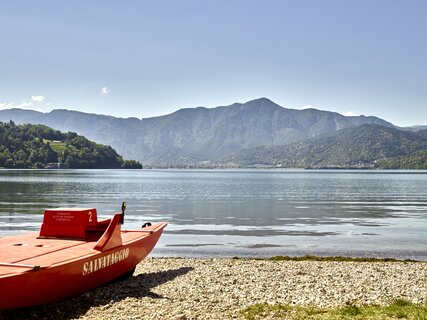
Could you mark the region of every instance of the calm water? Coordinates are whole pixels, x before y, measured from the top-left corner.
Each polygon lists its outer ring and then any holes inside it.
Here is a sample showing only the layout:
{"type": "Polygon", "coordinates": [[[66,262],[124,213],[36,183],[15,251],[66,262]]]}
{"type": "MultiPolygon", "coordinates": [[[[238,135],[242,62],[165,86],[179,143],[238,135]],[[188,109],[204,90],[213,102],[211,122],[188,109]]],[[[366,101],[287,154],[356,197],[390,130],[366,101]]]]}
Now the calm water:
{"type": "Polygon", "coordinates": [[[119,210],[122,200],[127,201],[127,213],[125,227],[131,228],[140,226],[144,222],[168,221],[169,225],[152,254],[154,256],[193,256],[202,257],[225,256],[258,256],[314,254],[321,255],[372,256],[406,258],[427,260],[427,172],[329,171],[309,171],[203,170],[197,171],[171,170],[0,170],[0,237],[39,229],[44,208],[69,206],[96,207],[100,216],[108,217],[119,210]]]}

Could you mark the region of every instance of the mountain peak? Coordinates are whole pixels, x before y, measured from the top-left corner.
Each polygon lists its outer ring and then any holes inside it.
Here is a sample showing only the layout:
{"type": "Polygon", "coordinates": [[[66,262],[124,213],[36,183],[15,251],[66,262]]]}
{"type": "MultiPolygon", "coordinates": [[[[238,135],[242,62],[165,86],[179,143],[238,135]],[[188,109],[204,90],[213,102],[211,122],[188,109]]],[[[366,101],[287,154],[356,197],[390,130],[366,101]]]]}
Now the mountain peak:
{"type": "Polygon", "coordinates": [[[268,99],[263,97],[264,98],[260,98],[243,103],[236,103],[226,107],[239,112],[260,113],[270,112],[270,113],[280,109],[281,110],[285,110],[285,108],[284,108],[279,105],[268,99]]]}
{"type": "Polygon", "coordinates": [[[269,99],[264,97],[263,97],[261,98],[260,98],[248,101],[247,102],[242,104],[244,106],[252,107],[254,106],[262,108],[267,107],[271,107],[271,106],[283,108],[269,99]]]}
{"type": "Polygon", "coordinates": [[[246,104],[258,103],[259,104],[273,104],[278,105],[269,99],[265,97],[260,97],[262,98],[256,98],[258,99],[251,100],[245,103],[246,104]]]}

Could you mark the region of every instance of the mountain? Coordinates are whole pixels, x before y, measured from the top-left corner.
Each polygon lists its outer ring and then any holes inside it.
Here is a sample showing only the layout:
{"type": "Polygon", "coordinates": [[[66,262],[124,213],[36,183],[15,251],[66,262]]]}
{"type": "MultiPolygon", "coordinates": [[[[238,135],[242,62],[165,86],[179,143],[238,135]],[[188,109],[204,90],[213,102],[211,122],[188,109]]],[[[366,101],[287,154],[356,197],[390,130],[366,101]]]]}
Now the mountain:
{"type": "Polygon", "coordinates": [[[15,109],[0,111],[0,121],[6,122],[12,120],[17,123],[43,124],[58,130],[75,132],[99,143],[110,145],[125,157],[135,159],[147,164],[189,164],[204,161],[215,161],[241,149],[267,145],[283,145],[343,129],[366,124],[376,124],[393,128],[391,123],[375,117],[347,117],[337,113],[312,109],[297,110],[284,108],[265,98],[261,98],[243,104],[238,103],[228,106],[209,109],[202,107],[187,109],[181,109],[169,115],[144,119],[129,118],[125,119],[65,110],[55,110],[48,113],[15,109]]]}
{"type": "MultiPolygon", "coordinates": [[[[427,147],[422,149],[408,155],[404,155],[378,161],[377,165],[379,168],[390,169],[418,169],[427,170],[427,147]]],[[[416,132],[417,135],[427,141],[427,128],[423,129],[418,129],[416,132]]]]}
{"type": "Polygon", "coordinates": [[[416,136],[424,137],[422,138],[427,139],[427,128],[423,129],[420,129],[415,132],[418,135],[416,136]]]}
{"type": "Polygon", "coordinates": [[[413,126],[407,127],[403,127],[400,129],[405,130],[414,131],[427,130],[427,125],[415,125],[413,126]]]}
{"type": "Polygon", "coordinates": [[[388,161],[392,159],[407,158],[424,152],[427,148],[427,130],[416,132],[401,131],[396,128],[365,124],[357,127],[343,129],[334,133],[327,134],[297,142],[292,144],[280,146],[264,146],[244,150],[224,159],[223,163],[232,163],[242,166],[251,166],[258,165],[305,168],[310,167],[318,168],[327,167],[345,167],[372,166],[381,160],[380,167],[394,167],[388,161]]]}
{"type": "Polygon", "coordinates": [[[63,133],[43,125],[15,125],[12,121],[8,123],[0,123],[0,167],[13,168],[46,168],[53,167],[58,168],[58,162],[62,168],[109,168],[113,169],[118,168],[142,168],[141,164],[132,160],[124,160],[114,149],[109,146],[101,145],[90,141],[85,138],[74,133],[63,133]]]}

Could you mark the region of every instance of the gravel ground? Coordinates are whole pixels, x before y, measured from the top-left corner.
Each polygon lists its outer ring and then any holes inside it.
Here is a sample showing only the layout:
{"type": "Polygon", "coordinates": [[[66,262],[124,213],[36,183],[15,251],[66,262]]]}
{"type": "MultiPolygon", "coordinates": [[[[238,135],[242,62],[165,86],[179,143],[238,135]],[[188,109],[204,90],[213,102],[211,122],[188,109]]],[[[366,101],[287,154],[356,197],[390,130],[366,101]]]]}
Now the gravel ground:
{"type": "Polygon", "coordinates": [[[0,314],[1,319],[27,319],[31,318],[48,319],[222,319],[239,318],[239,310],[256,303],[283,303],[297,305],[337,306],[349,303],[360,304],[384,304],[395,298],[403,298],[416,303],[427,303],[427,263],[385,262],[345,262],[281,261],[234,259],[195,259],[149,258],[139,264],[133,277],[118,281],[73,298],[43,306],[0,314]]]}

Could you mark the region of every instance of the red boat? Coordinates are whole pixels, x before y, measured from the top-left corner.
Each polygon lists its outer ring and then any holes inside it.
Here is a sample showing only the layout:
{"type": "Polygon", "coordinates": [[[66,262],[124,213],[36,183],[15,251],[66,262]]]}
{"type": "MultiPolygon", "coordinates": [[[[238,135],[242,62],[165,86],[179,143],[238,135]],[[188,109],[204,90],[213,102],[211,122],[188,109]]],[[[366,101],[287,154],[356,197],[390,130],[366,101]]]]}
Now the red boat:
{"type": "Polygon", "coordinates": [[[131,275],[135,269],[136,265],[149,254],[154,247],[167,223],[145,224],[141,229],[131,230],[120,230],[123,223],[125,206],[123,204],[121,213],[116,213],[112,219],[98,221],[96,208],[61,208],[45,210],[43,222],[39,233],[31,233],[23,235],[0,238],[0,310],[19,308],[43,304],[69,297],[89,290],[111,281],[123,275],[131,275]]]}

